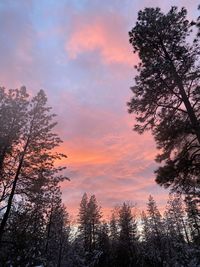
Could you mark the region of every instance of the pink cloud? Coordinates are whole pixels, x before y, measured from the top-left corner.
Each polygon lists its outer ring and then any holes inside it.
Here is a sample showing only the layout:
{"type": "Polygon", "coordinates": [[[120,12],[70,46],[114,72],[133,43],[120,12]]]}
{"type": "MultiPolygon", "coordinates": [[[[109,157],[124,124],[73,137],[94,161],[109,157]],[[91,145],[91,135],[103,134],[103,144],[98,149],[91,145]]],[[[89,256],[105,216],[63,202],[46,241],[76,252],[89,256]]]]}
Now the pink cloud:
{"type": "Polygon", "coordinates": [[[167,195],[167,191],[162,190],[155,184],[153,171],[156,167],[154,159],[157,152],[152,137],[149,133],[141,136],[131,131],[131,127],[134,122],[127,114],[115,114],[111,112],[107,112],[100,109],[83,105],[73,100],[73,97],[68,96],[62,100],[75,112],[71,122],[68,118],[68,126],[66,132],[73,124],[73,134],[69,135],[62,130],[62,134],[67,138],[60,149],[68,155],[68,158],[62,163],[68,167],[67,174],[72,180],[62,184],[63,197],[70,213],[76,216],[81,197],[84,192],[96,195],[102,206],[106,218],[114,205],[130,200],[134,203],[137,202],[140,209],[146,209],[146,204],[149,194],[156,192],[156,199],[160,207],[164,208],[163,200],[165,200],[167,195]],[[75,127],[73,121],[81,120],[75,127]]]}
{"type": "Polygon", "coordinates": [[[137,55],[131,55],[131,47],[128,42],[128,30],[124,22],[124,18],[119,15],[114,14],[110,14],[110,16],[106,15],[102,15],[101,17],[96,16],[92,16],[88,19],[84,19],[83,17],[79,17],[73,18],[76,22],[65,45],[65,49],[71,59],[75,59],[83,53],[88,52],[98,51],[104,63],[108,64],[115,63],[133,65],[133,61],[137,60],[137,55]]]}

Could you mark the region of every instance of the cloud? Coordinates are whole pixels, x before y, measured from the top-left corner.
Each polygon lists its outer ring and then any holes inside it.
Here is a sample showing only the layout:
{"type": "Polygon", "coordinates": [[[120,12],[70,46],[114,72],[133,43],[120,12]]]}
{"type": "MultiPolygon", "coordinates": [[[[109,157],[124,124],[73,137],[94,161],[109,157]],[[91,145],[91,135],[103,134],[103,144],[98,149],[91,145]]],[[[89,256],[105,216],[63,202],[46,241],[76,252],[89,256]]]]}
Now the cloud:
{"type": "MultiPolygon", "coordinates": [[[[75,215],[78,209],[74,210],[74,206],[78,207],[81,197],[84,192],[91,194],[95,194],[103,207],[107,216],[106,212],[110,211],[112,207],[124,201],[130,200],[137,203],[140,208],[144,209],[149,195],[156,186],[154,182],[154,170],[157,165],[153,162],[156,152],[155,146],[151,136],[147,134],[143,136],[139,136],[135,133],[131,131],[130,125],[127,121],[126,116],[111,113],[105,113],[97,108],[92,110],[88,107],[82,106],[79,103],[75,104],[72,100],[71,107],[75,105],[73,109],[76,112],[76,105],[79,106],[79,112],[74,114],[72,120],[81,121],[76,126],[77,131],[72,126],[73,132],[68,140],[66,139],[60,151],[65,151],[69,158],[62,163],[68,166],[67,174],[72,180],[61,185],[64,193],[64,200],[70,212],[75,215]],[[86,122],[84,131],[82,131],[84,121],[86,122]],[[103,117],[103,121],[98,119],[103,117]]],[[[166,193],[159,194],[157,199],[161,201],[166,193]]],[[[63,133],[66,137],[70,135],[63,133]]],[[[68,121],[70,130],[70,122],[68,121]]]]}
{"type": "Polygon", "coordinates": [[[134,122],[127,112],[115,113],[113,109],[104,108],[101,106],[93,106],[83,103],[71,93],[65,93],[60,98],[58,102],[62,111],[59,117],[61,122],[58,126],[58,130],[64,139],[64,144],[59,148],[69,156],[61,163],[67,167],[67,175],[72,180],[62,184],[63,196],[65,202],[71,214],[76,215],[78,209],[73,207],[78,207],[82,194],[85,192],[96,195],[105,212],[106,217],[109,211],[116,205],[129,200],[133,202],[137,202],[139,208],[144,209],[149,195],[153,190],[157,198],[162,207],[167,192],[159,188],[154,181],[154,170],[158,166],[153,162],[157,152],[151,134],[147,133],[141,136],[132,131],[131,129],[134,122]],[[73,112],[73,116],[70,116],[73,112]]]}
{"type": "Polygon", "coordinates": [[[76,21],[72,27],[71,32],[66,42],[65,49],[71,59],[75,59],[83,53],[94,52],[98,53],[102,59],[103,63],[108,64],[121,64],[132,65],[135,57],[131,55],[131,47],[128,43],[128,30],[123,17],[123,16],[112,13],[110,14],[93,15],[86,18],[81,16],[74,17],[72,21],[76,21]]]}

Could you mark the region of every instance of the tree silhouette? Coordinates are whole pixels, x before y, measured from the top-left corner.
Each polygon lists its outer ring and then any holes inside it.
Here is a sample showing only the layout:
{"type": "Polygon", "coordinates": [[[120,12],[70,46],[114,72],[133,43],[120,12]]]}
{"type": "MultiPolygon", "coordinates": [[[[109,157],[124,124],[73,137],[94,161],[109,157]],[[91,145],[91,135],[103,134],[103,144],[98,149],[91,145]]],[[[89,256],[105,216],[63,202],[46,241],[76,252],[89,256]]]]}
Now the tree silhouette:
{"type": "Polygon", "coordinates": [[[142,133],[146,130],[151,130],[157,143],[157,147],[163,151],[158,155],[156,160],[163,165],[156,172],[156,182],[166,187],[171,186],[188,192],[195,187],[199,189],[194,192],[199,192],[200,162],[200,126],[199,122],[200,118],[200,88],[199,84],[200,70],[198,65],[199,53],[199,48],[198,37],[196,37],[189,43],[188,38],[192,39],[191,31],[194,24],[189,22],[186,17],[187,13],[185,7],[178,11],[177,7],[172,7],[167,14],[163,14],[159,8],[146,8],[138,13],[138,19],[135,26],[130,32],[130,42],[140,58],[140,63],[136,67],[138,74],[135,79],[135,85],[132,89],[133,93],[133,97],[128,104],[129,108],[129,112],[136,114],[137,123],[134,128],[137,132],[142,133]]]}
{"type": "MultiPolygon", "coordinates": [[[[49,188],[56,186],[61,181],[68,178],[58,173],[66,168],[64,167],[55,167],[55,161],[65,157],[63,154],[54,152],[54,149],[63,141],[52,131],[56,124],[53,120],[55,115],[50,112],[51,108],[47,106],[47,99],[45,94],[42,90],[28,102],[23,105],[24,109],[19,109],[20,113],[15,116],[19,118],[16,123],[15,123],[19,133],[11,135],[12,131],[5,131],[5,140],[10,140],[6,145],[1,147],[6,147],[5,153],[2,153],[2,177],[1,175],[2,184],[6,185],[9,180],[9,188],[7,188],[6,197],[3,202],[3,214],[0,226],[0,243],[12,207],[14,196],[18,193],[21,197],[25,196],[28,198],[34,197],[34,193],[38,188],[48,191],[49,188]],[[23,124],[22,128],[18,127],[23,124]],[[10,165],[6,162],[9,161],[10,165]]],[[[19,102],[24,102],[27,97],[26,91],[24,87],[21,91],[14,91],[10,97],[14,103],[12,107],[19,106],[19,102]]],[[[5,105],[4,101],[1,101],[1,106],[5,105]]],[[[13,110],[11,114],[15,114],[13,110]]]]}

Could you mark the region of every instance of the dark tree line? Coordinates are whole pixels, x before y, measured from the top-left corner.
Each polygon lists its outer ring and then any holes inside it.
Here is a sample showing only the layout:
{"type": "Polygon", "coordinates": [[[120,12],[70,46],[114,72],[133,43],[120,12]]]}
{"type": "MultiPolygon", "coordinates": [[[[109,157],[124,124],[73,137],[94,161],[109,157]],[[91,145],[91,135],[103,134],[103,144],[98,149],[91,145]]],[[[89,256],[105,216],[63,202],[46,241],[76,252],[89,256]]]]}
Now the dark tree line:
{"type": "Polygon", "coordinates": [[[161,214],[154,199],[150,196],[147,203],[147,209],[139,215],[134,210],[129,203],[125,203],[113,209],[110,215],[110,220],[104,221],[102,217],[101,208],[98,204],[94,195],[89,198],[85,192],[82,198],[79,209],[77,231],[72,236],[68,252],[68,266],[87,267],[87,266],[102,267],[127,267],[132,266],[151,267],[194,266],[200,266],[200,237],[199,233],[200,227],[200,218],[197,210],[197,206],[194,207],[194,202],[190,202],[179,194],[170,194],[165,211],[161,214]]]}
{"type": "Polygon", "coordinates": [[[59,192],[55,192],[52,200],[47,209],[44,207],[39,208],[40,201],[38,199],[38,205],[36,209],[35,203],[19,203],[14,205],[11,212],[4,235],[4,244],[1,250],[1,261],[0,266],[28,266],[77,267],[132,267],[136,266],[146,267],[199,266],[200,262],[200,218],[197,211],[197,207],[187,199],[178,194],[170,194],[165,211],[161,214],[154,199],[150,195],[147,205],[146,211],[136,215],[135,210],[130,204],[125,203],[113,209],[110,215],[110,219],[105,221],[102,216],[101,208],[98,204],[94,194],[89,199],[85,192],[80,203],[77,223],[70,226],[69,216],[65,208],[62,204],[59,192]]]}

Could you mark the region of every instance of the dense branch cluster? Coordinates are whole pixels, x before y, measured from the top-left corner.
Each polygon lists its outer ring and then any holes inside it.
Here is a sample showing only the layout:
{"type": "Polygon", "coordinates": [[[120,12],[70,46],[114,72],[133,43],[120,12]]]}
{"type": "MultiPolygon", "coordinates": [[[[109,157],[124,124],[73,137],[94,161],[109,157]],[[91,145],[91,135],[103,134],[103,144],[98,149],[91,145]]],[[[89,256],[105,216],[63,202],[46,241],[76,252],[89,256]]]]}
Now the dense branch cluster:
{"type": "Polygon", "coordinates": [[[189,22],[186,17],[187,11],[183,7],[179,12],[176,7],[172,7],[168,14],[163,14],[159,8],[147,8],[139,12],[137,21],[135,26],[130,32],[130,42],[134,49],[139,54],[140,62],[136,68],[138,73],[135,79],[135,86],[132,88],[133,96],[131,100],[128,104],[130,112],[135,114],[137,122],[134,129],[141,134],[146,130],[151,130],[158,147],[162,152],[157,156],[156,161],[163,164],[156,172],[156,182],[166,187],[172,186],[177,190],[183,191],[196,197],[199,197],[200,189],[200,123],[200,87],[199,80],[200,76],[199,59],[200,52],[199,39],[199,35],[195,36],[193,29],[197,24],[194,22],[189,22]]]}
{"type": "Polygon", "coordinates": [[[54,245],[59,244],[61,232],[65,232],[63,222],[68,220],[68,216],[64,208],[61,203],[61,193],[58,183],[67,179],[63,174],[64,167],[59,167],[55,162],[67,156],[63,154],[55,152],[56,147],[58,147],[62,141],[53,130],[56,124],[53,120],[55,115],[51,113],[51,108],[47,106],[47,99],[43,90],[39,91],[37,95],[30,98],[24,86],[23,88],[6,90],[5,88],[0,88],[0,122],[1,126],[0,133],[0,260],[0,266],[34,266],[41,255],[41,246],[46,247],[46,252],[50,250],[47,240],[53,238],[52,228],[49,228],[51,224],[55,226],[55,216],[56,218],[56,232],[54,238],[54,245]],[[42,239],[46,230],[49,234],[46,242],[42,239]],[[9,261],[14,263],[9,265],[9,261]]]}

